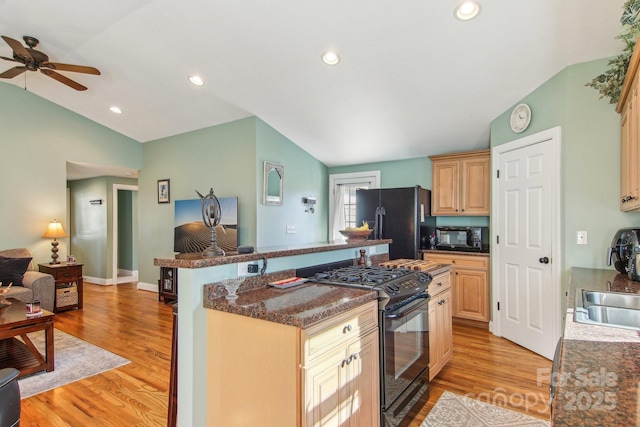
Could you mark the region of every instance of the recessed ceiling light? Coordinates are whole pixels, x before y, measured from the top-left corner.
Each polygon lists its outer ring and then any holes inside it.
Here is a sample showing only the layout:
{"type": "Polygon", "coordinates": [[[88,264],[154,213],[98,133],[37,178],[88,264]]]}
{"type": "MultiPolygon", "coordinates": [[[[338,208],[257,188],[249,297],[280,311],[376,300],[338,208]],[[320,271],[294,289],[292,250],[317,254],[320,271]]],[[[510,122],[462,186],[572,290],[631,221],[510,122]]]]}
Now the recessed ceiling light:
{"type": "Polygon", "coordinates": [[[193,76],[189,76],[189,81],[193,84],[197,86],[203,86],[204,84],[204,82],[200,76],[194,75],[193,76]]]}
{"type": "Polygon", "coordinates": [[[457,6],[454,12],[454,16],[460,20],[465,21],[471,20],[477,16],[480,12],[481,8],[480,4],[475,1],[466,1],[457,6]]]}
{"type": "Polygon", "coordinates": [[[340,61],[340,57],[336,52],[332,51],[326,51],[322,56],[322,60],[325,64],[330,65],[337,65],[340,61]]]}
{"type": "Polygon", "coordinates": [[[120,114],[122,113],[122,111],[119,107],[115,106],[112,106],[109,108],[113,113],[120,114]]]}

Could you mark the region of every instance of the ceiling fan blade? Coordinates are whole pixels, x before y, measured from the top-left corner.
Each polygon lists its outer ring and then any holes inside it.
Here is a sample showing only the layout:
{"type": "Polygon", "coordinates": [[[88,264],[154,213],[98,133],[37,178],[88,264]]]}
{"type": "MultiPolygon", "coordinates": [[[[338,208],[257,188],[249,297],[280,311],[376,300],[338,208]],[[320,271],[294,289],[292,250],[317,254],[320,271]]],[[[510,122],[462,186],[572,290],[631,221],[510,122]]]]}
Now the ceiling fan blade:
{"type": "Polygon", "coordinates": [[[0,74],[0,78],[4,78],[9,79],[17,76],[21,74],[26,71],[26,67],[22,66],[18,66],[10,69],[0,74]]]}
{"type": "Polygon", "coordinates": [[[41,69],[41,72],[46,75],[72,88],[79,91],[83,91],[88,88],[62,75],[51,70],[45,69],[41,69]]]}
{"type": "Polygon", "coordinates": [[[21,62],[16,60],[15,59],[2,56],[0,56],[0,59],[6,60],[14,62],[21,62]]]}
{"type": "Polygon", "coordinates": [[[3,35],[2,37],[5,41],[12,49],[15,55],[28,59],[33,60],[32,56],[24,46],[18,41],[9,37],[3,35]]]}
{"type": "Polygon", "coordinates": [[[97,75],[101,74],[99,70],[93,67],[84,66],[67,64],[47,62],[42,64],[39,66],[61,71],[67,71],[83,73],[97,75]]]}

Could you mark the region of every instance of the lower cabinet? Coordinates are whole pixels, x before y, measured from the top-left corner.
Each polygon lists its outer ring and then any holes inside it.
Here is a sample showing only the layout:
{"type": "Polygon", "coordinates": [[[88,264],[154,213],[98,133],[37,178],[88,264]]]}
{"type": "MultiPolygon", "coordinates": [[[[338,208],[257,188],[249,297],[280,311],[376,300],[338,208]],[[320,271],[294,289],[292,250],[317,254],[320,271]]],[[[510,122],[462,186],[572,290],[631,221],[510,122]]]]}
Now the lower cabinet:
{"type": "Polygon", "coordinates": [[[453,302],[453,308],[452,315],[455,321],[459,321],[488,329],[488,323],[490,319],[489,304],[489,257],[481,255],[460,255],[440,252],[436,253],[425,253],[422,259],[451,265],[451,294],[453,302]]]}
{"type": "Polygon", "coordinates": [[[452,331],[452,305],[450,279],[450,272],[446,272],[433,277],[429,290],[431,294],[431,299],[429,303],[429,324],[430,328],[429,341],[429,362],[429,380],[431,381],[449,361],[452,356],[452,348],[453,344],[452,331]]]}
{"type": "Polygon", "coordinates": [[[272,425],[281,427],[364,426],[379,427],[379,393],[377,301],[372,301],[303,329],[279,323],[208,309],[207,314],[208,341],[207,348],[207,425],[235,426],[272,425]]]}
{"type": "Polygon", "coordinates": [[[305,426],[373,426],[379,424],[379,389],[377,368],[378,364],[378,335],[376,330],[371,332],[344,348],[340,348],[313,362],[304,368],[306,422],[305,426]]]}

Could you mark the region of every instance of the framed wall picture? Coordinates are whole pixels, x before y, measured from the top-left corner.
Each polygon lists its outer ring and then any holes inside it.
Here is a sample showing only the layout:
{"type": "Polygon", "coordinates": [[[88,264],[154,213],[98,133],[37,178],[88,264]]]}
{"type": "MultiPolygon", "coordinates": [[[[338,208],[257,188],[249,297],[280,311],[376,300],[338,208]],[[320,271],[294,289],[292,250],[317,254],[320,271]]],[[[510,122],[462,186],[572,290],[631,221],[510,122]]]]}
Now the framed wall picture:
{"type": "Polygon", "coordinates": [[[163,180],[158,180],[158,203],[170,203],[170,180],[168,179],[161,179],[163,180]]]}

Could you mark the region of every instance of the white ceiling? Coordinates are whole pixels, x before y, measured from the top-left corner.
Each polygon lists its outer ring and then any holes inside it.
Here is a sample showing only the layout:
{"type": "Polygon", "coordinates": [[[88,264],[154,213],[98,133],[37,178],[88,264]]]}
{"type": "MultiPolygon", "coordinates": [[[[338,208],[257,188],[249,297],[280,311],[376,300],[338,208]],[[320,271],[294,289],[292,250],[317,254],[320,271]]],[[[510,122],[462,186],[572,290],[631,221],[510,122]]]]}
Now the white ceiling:
{"type": "MultiPolygon", "coordinates": [[[[39,73],[28,72],[7,82],[23,87],[34,93],[143,143],[148,141],[256,115],[325,164],[332,166],[391,160],[488,147],[490,122],[556,73],[568,65],[618,54],[623,46],[614,38],[620,28],[623,0],[480,0],[483,10],[476,20],[464,23],[452,17],[457,0],[127,0],[93,1],[82,0],[0,0],[0,34],[22,41],[24,34],[40,39],[38,49],[50,55],[50,61],[92,66],[101,70],[102,76],[60,72],[90,88],[79,93],[39,73]],[[332,68],[319,61],[326,49],[337,49],[343,61],[332,68]],[[187,76],[199,73],[207,83],[201,89],[190,84],[187,76]],[[124,114],[111,114],[109,106],[118,104],[124,114]]],[[[12,56],[11,49],[0,39],[0,56],[12,56]]],[[[0,72],[17,64],[0,60],[0,72]]]]}

